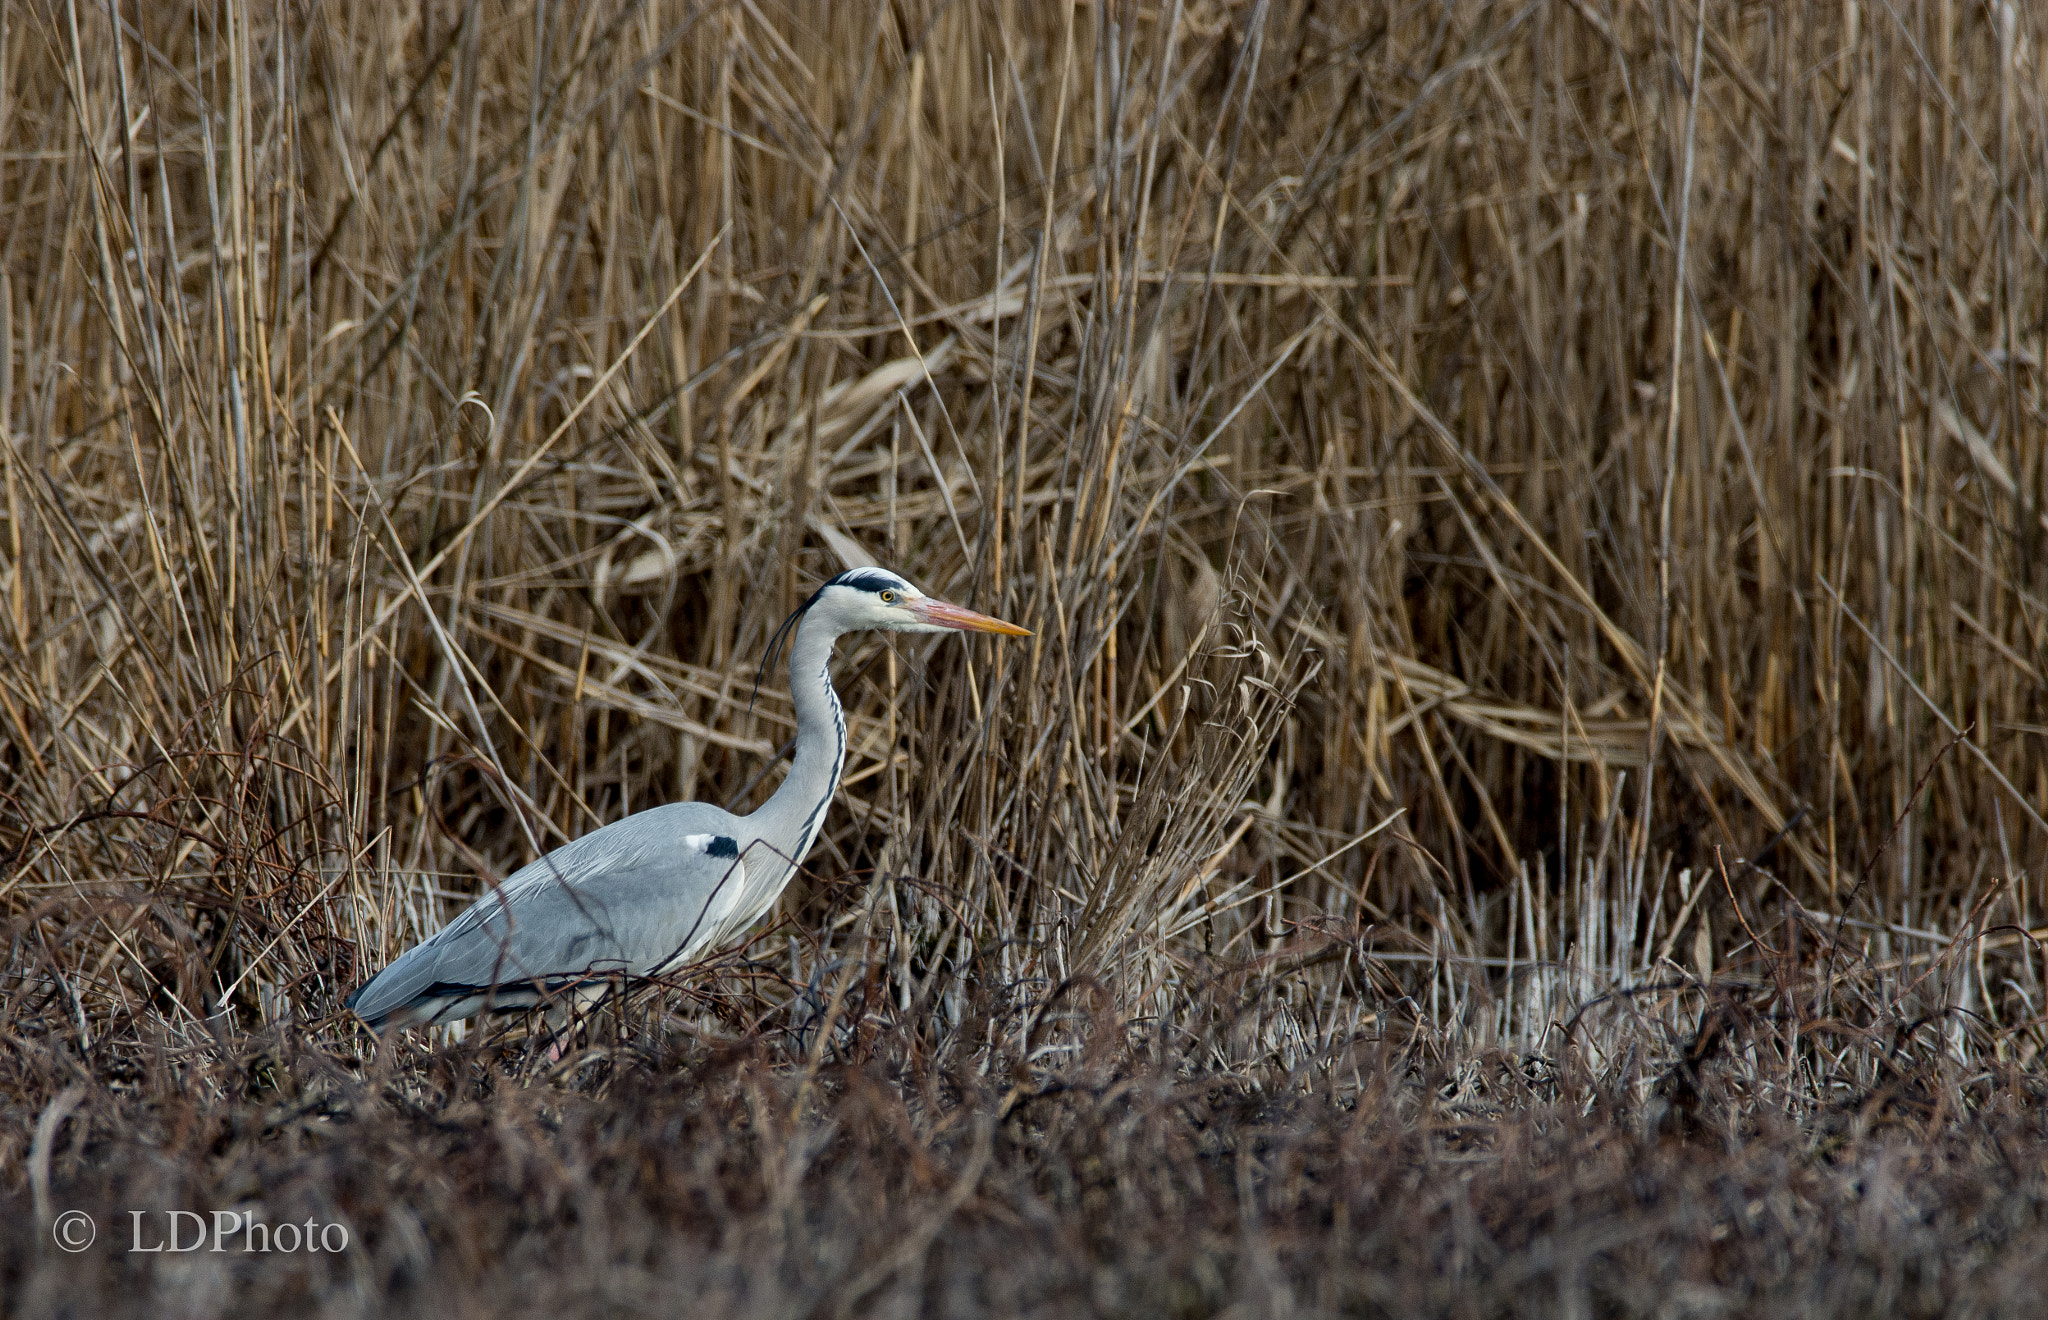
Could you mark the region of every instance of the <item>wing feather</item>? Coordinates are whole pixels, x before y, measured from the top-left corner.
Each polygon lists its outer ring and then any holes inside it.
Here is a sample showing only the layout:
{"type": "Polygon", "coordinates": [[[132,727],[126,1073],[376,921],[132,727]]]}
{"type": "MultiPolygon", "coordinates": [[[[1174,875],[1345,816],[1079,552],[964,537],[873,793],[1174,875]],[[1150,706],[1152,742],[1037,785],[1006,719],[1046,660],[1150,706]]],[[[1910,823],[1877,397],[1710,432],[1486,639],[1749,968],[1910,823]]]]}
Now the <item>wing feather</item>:
{"type": "Polygon", "coordinates": [[[739,818],[703,803],[681,803],[637,813],[566,844],[517,872],[431,937],[404,954],[351,996],[348,1006],[375,1026],[385,1021],[438,1019],[453,1002],[496,994],[502,1007],[523,1007],[537,1000],[535,984],[552,990],[606,975],[647,976],[688,961],[722,933],[747,887],[739,818]]]}

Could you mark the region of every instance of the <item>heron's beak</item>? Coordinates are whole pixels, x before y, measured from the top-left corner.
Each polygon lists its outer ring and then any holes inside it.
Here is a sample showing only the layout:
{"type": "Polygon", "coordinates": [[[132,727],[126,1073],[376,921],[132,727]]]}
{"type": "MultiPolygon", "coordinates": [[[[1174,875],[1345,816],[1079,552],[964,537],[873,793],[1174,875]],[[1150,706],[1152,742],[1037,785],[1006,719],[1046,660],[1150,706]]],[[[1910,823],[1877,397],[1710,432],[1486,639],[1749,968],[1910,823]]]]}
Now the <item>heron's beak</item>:
{"type": "Polygon", "coordinates": [[[1031,630],[936,599],[927,597],[908,603],[907,608],[923,622],[934,626],[953,630],[991,633],[1015,636],[1029,636],[1031,630]]]}

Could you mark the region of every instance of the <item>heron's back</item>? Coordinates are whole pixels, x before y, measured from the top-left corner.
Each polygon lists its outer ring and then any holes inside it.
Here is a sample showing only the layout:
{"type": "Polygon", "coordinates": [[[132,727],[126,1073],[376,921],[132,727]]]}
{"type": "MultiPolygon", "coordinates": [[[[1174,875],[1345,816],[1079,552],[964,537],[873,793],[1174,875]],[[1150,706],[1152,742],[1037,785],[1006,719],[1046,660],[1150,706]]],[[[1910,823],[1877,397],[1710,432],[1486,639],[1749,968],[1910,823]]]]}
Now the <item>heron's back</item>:
{"type": "Polygon", "coordinates": [[[755,886],[747,884],[749,866],[764,852],[747,834],[745,819],[707,804],[691,802],[649,809],[584,835],[523,868],[352,994],[347,1006],[371,1023],[449,1021],[490,1008],[509,1010],[530,1007],[556,991],[607,977],[653,975],[686,963],[731,932],[755,886]]]}

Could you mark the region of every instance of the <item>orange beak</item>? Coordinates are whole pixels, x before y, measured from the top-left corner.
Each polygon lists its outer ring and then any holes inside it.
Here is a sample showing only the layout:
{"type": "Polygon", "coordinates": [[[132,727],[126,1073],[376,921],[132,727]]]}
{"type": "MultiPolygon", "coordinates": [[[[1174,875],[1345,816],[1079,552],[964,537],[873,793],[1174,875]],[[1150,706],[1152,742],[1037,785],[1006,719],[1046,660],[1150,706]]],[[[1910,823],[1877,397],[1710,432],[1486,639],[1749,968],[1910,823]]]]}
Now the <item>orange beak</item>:
{"type": "Polygon", "coordinates": [[[952,630],[990,633],[1014,636],[1031,636],[1028,629],[933,598],[926,597],[909,603],[908,607],[922,622],[952,630]]]}

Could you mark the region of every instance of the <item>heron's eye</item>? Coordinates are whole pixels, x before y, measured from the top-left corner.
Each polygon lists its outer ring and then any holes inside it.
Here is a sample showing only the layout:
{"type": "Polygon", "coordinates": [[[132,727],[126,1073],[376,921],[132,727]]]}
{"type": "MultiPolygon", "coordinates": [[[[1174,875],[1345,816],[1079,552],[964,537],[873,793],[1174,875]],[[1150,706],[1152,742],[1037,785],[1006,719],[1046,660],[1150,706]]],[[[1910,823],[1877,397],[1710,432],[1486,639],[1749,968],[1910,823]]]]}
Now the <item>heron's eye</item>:
{"type": "Polygon", "coordinates": [[[879,592],[879,597],[882,603],[887,604],[892,604],[897,600],[898,594],[895,590],[886,589],[879,592]]]}

